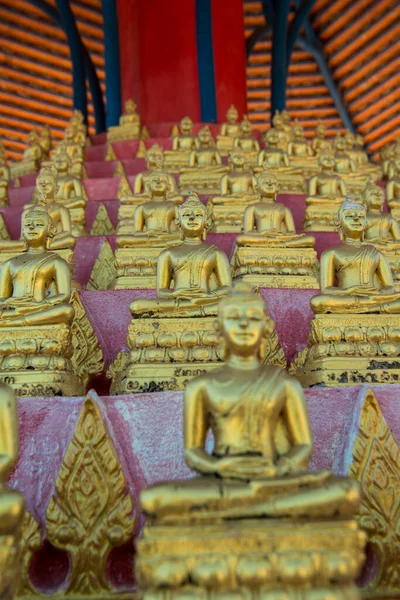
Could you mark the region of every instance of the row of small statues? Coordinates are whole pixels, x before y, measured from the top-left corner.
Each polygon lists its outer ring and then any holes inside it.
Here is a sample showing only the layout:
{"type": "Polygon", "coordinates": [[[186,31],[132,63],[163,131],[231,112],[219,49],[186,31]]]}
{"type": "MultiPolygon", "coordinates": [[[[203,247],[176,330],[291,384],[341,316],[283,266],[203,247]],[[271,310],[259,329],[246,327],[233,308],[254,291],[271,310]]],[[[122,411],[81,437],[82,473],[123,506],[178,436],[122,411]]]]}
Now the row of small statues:
{"type": "MultiPolygon", "coordinates": [[[[140,506],[148,521],[137,544],[136,576],[144,599],[181,597],[204,598],[209,594],[214,598],[284,598],[288,600],[361,599],[355,583],[365,560],[366,535],[355,521],[360,505],[361,491],[358,482],[347,477],[338,477],[326,469],[310,472],[308,466],[313,447],[311,430],[303,391],[297,380],[279,367],[266,361],[266,349],[275,326],[266,315],[263,301],[246,283],[240,282],[230,289],[226,261],[216,248],[201,242],[205,214],[192,197],[181,211],[182,227],[186,237],[183,248],[166,251],[174,267],[175,292],[160,288],[157,300],[146,309],[159,317],[178,307],[185,314],[186,310],[217,315],[216,333],[223,346],[223,363],[188,383],[184,396],[184,453],[186,465],[198,475],[191,479],[159,483],[140,492],[140,506]],[[214,271],[220,276],[219,285],[213,292],[188,286],[194,267],[201,277],[214,271]],[[184,254],[192,268],[180,270],[179,260],[184,254]],[[209,450],[207,435],[213,432],[213,450],[209,450]]],[[[24,512],[24,496],[5,485],[18,456],[17,408],[14,393],[7,385],[0,384],[0,598],[11,600],[20,579],[21,561],[19,549],[24,512]]],[[[79,576],[87,584],[84,590],[90,593],[89,562],[98,560],[104,566],[112,544],[103,544],[104,531],[96,537],[79,576]]],[[[90,516],[91,523],[98,522],[104,502],[90,502],[88,494],[82,494],[79,501],[80,511],[90,516]]],[[[341,214],[346,245],[355,229],[358,208],[345,206],[341,214]]],[[[38,215],[30,215],[29,239],[34,240],[33,231],[39,232],[38,215]]],[[[60,540],[64,549],[70,524],[65,512],[60,540]]],[[[90,487],[91,475],[83,471],[82,476],[90,487]]],[[[85,430],[85,436],[90,437],[93,425],[85,430]]],[[[74,454],[83,450],[76,446],[74,454]]]]}

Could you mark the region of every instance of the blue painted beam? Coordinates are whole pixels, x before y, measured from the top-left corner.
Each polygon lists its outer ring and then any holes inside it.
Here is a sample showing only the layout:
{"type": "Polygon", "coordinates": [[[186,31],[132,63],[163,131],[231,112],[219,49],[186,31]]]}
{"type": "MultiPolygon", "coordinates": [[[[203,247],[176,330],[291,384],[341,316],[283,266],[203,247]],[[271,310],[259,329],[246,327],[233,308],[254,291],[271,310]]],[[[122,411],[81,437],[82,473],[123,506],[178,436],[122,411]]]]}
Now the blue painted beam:
{"type": "Polygon", "coordinates": [[[115,0],[102,0],[102,9],[104,21],[105,64],[106,80],[106,121],[107,127],[118,125],[121,114],[121,83],[120,60],[119,37],[117,8],[115,0]]]}
{"type": "Polygon", "coordinates": [[[214,56],[212,34],[212,21],[211,0],[196,0],[196,32],[199,82],[200,94],[200,110],[202,122],[216,122],[217,118],[216,89],[215,83],[214,60],[214,56]]]}
{"type": "Polygon", "coordinates": [[[316,0],[303,0],[300,2],[295,2],[298,6],[295,16],[289,28],[287,38],[286,52],[286,56],[287,68],[289,66],[293,49],[300,32],[301,28],[308,17],[308,15],[316,0]]]}
{"type": "Polygon", "coordinates": [[[281,110],[285,108],[286,104],[286,84],[287,72],[286,47],[288,18],[290,7],[290,0],[274,0],[274,6],[275,14],[273,28],[272,59],[271,72],[271,121],[276,110],[281,110]]]}

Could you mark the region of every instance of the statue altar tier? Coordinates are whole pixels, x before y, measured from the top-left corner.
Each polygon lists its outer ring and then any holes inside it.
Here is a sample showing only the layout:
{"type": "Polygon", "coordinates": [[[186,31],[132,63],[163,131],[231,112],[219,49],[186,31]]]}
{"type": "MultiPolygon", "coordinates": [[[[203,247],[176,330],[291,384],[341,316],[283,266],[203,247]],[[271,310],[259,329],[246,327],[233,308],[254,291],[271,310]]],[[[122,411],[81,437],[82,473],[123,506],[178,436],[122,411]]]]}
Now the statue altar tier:
{"type": "Polygon", "coordinates": [[[72,234],[77,237],[87,235],[86,226],[86,216],[85,211],[86,207],[86,203],[83,185],[81,179],[71,173],[72,165],[72,161],[65,148],[61,147],[54,158],[54,165],[57,171],[57,181],[56,179],[57,188],[55,198],[58,203],[66,207],[70,212],[72,224],[72,234]]]}
{"type": "Polygon", "coordinates": [[[231,105],[226,114],[227,122],[222,124],[221,127],[220,133],[217,137],[217,148],[221,155],[222,156],[228,156],[233,147],[234,138],[240,135],[241,127],[238,121],[239,114],[235,106],[231,105]]]}
{"type": "Polygon", "coordinates": [[[361,383],[391,383],[400,381],[399,357],[400,353],[399,334],[400,328],[400,294],[395,289],[388,259],[374,245],[363,242],[367,226],[366,208],[349,198],[341,207],[338,214],[338,221],[342,244],[322,253],[320,274],[321,294],[311,298],[311,307],[315,315],[311,325],[309,340],[310,348],[299,355],[294,363],[293,368],[298,376],[305,385],[357,385],[361,383]]]}
{"type": "Polygon", "coordinates": [[[6,482],[12,470],[16,465],[18,456],[18,421],[16,400],[15,395],[11,388],[0,382],[0,599],[5,600],[12,600],[20,579],[20,565],[19,546],[21,534],[21,527],[24,515],[25,504],[22,494],[7,487],[6,482]]]}
{"type": "Polygon", "coordinates": [[[109,143],[128,140],[135,140],[140,138],[140,130],[141,124],[139,115],[136,111],[137,106],[133,99],[128,99],[125,103],[125,113],[120,117],[119,126],[115,126],[109,127],[107,134],[107,140],[109,143]]]}
{"type": "Polygon", "coordinates": [[[165,600],[173,595],[195,598],[283,598],[287,600],[338,599],[355,600],[360,598],[354,582],[363,564],[366,536],[354,521],[360,502],[359,483],[346,477],[337,477],[327,470],[310,473],[307,469],[312,450],[312,439],[304,396],[299,382],[277,366],[263,363],[260,358],[273,330],[273,323],[266,317],[263,301],[253,294],[246,284],[240,282],[220,303],[218,313],[218,330],[223,342],[225,364],[189,382],[184,393],[184,444],[186,465],[200,475],[192,479],[160,483],[143,490],[140,495],[141,507],[148,519],[139,542],[136,575],[145,600],[156,597],[165,600]],[[214,434],[213,452],[207,452],[206,440],[209,430],[214,434]]]}
{"type": "Polygon", "coordinates": [[[258,156],[258,165],[253,171],[258,174],[263,168],[267,168],[273,172],[278,181],[281,192],[294,193],[304,193],[306,184],[301,169],[290,166],[289,158],[286,152],[278,147],[279,139],[277,132],[273,129],[269,129],[264,138],[265,144],[265,148],[261,150],[258,156]]]}
{"type": "Polygon", "coordinates": [[[182,389],[189,376],[213,368],[219,359],[212,318],[216,313],[219,299],[229,291],[231,283],[229,264],[226,256],[217,246],[203,242],[208,226],[206,209],[193,191],[184,204],[178,208],[178,219],[184,243],[163,250],[157,260],[157,299],[136,300],[130,304],[130,310],[133,317],[128,334],[128,345],[133,351],[128,355],[120,353],[110,370],[113,380],[111,388],[113,393],[122,393],[182,389]]]}
{"type": "Polygon", "coordinates": [[[215,143],[207,125],[198,133],[198,147],[190,153],[189,162],[189,166],[182,168],[179,182],[182,193],[187,193],[191,189],[196,189],[199,193],[210,194],[216,194],[219,192],[220,182],[223,174],[229,171],[229,167],[222,164],[221,154],[215,149],[215,143]]]}
{"type": "Polygon", "coordinates": [[[23,238],[28,249],[19,255],[4,262],[0,269],[0,375],[4,380],[6,376],[19,396],[30,396],[81,395],[84,390],[83,382],[74,373],[70,359],[73,353],[71,330],[71,324],[74,317],[74,308],[70,305],[71,289],[69,264],[57,254],[46,250],[48,238],[54,235],[54,226],[48,211],[43,207],[37,206],[25,212],[23,216],[23,238]]]}
{"type": "Polygon", "coordinates": [[[238,235],[235,248],[231,262],[235,279],[240,278],[257,285],[265,287],[280,288],[290,287],[299,288],[319,288],[317,277],[318,272],[317,255],[314,249],[315,241],[314,237],[303,234],[296,234],[293,217],[289,209],[282,204],[275,202],[278,191],[278,184],[276,179],[269,171],[264,171],[258,178],[256,186],[259,196],[259,201],[246,208],[244,215],[244,234],[238,235]]]}
{"type": "Polygon", "coordinates": [[[217,233],[234,232],[241,232],[244,211],[249,204],[257,201],[257,195],[255,189],[256,180],[252,171],[245,169],[245,154],[240,150],[235,150],[231,152],[229,160],[231,170],[221,178],[220,187],[220,191],[221,195],[210,198],[207,205],[212,225],[212,231],[217,233]]]}
{"type": "Polygon", "coordinates": [[[346,185],[339,175],[334,174],[335,160],[331,152],[321,152],[318,159],[318,164],[321,171],[309,180],[309,195],[306,199],[306,208],[304,220],[304,230],[311,231],[335,231],[337,212],[346,197],[346,185]]]}
{"type": "Polygon", "coordinates": [[[173,146],[172,151],[167,149],[164,153],[166,167],[172,171],[176,170],[177,171],[188,164],[191,151],[197,147],[197,139],[193,132],[193,123],[190,117],[184,117],[180,123],[180,135],[174,136],[173,141],[173,146]]]}
{"type": "Polygon", "coordinates": [[[135,289],[142,288],[147,289],[156,287],[156,272],[157,260],[160,253],[166,247],[180,244],[180,236],[176,229],[177,211],[177,204],[168,200],[169,184],[169,176],[163,169],[153,169],[146,185],[151,196],[148,201],[135,208],[133,219],[133,230],[131,234],[117,236],[117,244],[118,248],[115,254],[115,261],[117,272],[114,289],[135,289]]]}

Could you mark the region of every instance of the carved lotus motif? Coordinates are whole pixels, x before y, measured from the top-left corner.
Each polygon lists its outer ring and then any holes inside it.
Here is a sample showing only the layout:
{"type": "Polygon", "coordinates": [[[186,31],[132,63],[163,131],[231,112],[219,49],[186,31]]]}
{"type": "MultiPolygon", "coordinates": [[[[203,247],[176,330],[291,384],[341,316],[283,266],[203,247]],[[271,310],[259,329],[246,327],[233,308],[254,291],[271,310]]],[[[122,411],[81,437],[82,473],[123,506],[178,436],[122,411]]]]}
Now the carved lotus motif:
{"type": "Polygon", "coordinates": [[[387,356],[395,356],[399,354],[399,345],[394,343],[388,342],[382,342],[378,345],[383,354],[387,356]]]}
{"type": "Polygon", "coordinates": [[[157,345],[161,347],[169,347],[167,348],[175,347],[177,344],[177,337],[175,333],[171,332],[160,332],[162,333],[158,334],[157,341],[157,345]]]}
{"type": "Polygon", "coordinates": [[[202,362],[211,361],[212,359],[212,350],[209,348],[200,346],[192,349],[192,356],[193,360],[202,362]]]}
{"type": "Polygon", "coordinates": [[[354,344],[346,342],[339,342],[335,344],[335,349],[337,353],[338,356],[351,355],[355,354],[355,348],[354,344]]]}
{"type": "Polygon", "coordinates": [[[357,342],[361,341],[363,338],[363,333],[361,329],[356,327],[346,327],[344,332],[345,340],[351,342],[349,341],[357,342]]]}
{"type": "Polygon", "coordinates": [[[342,336],[341,329],[337,327],[333,327],[329,328],[324,328],[322,331],[322,337],[323,341],[328,342],[326,341],[338,342],[341,340],[342,336]]]}
{"type": "Polygon", "coordinates": [[[247,584],[255,585],[264,583],[270,579],[271,579],[273,570],[271,565],[266,558],[258,558],[251,559],[247,558],[243,558],[238,560],[236,571],[239,583],[246,585],[247,584]]]}
{"type": "Polygon", "coordinates": [[[282,582],[294,584],[295,583],[302,583],[311,580],[315,574],[315,568],[314,563],[310,554],[307,555],[302,553],[287,553],[279,558],[278,567],[278,571],[282,582]]]}
{"type": "Polygon", "coordinates": [[[181,335],[180,342],[182,347],[187,348],[191,348],[196,346],[200,343],[199,337],[197,333],[193,331],[194,332],[186,331],[188,332],[183,332],[181,335]]]}
{"type": "Polygon", "coordinates": [[[206,587],[211,588],[228,583],[230,576],[229,568],[226,560],[222,559],[214,559],[216,560],[203,561],[195,564],[191,574],[193,580],[197,583],[206,587]]]}
{"type": "Polygon", "coordinates": [[[385,333],[383,328],[381,327],[371,327],[367,329],[367,338],[371,341],[376,341],[378,342],[385,339],[385,333]]]}

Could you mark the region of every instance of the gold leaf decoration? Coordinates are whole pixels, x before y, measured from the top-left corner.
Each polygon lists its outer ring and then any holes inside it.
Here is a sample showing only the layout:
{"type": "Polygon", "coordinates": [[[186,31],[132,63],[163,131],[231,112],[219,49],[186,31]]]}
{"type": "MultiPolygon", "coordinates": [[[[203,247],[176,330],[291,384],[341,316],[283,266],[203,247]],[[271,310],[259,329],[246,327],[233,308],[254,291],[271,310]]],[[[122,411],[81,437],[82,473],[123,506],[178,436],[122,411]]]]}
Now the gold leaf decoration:
{"type": "Polygon", "coordinates": [[[115,231],[114,227],[110,219],[105,205],[101,201],[94,221],[89,235],[93,236],[114,235],[115,231]]]}
{"type": "Polygon", "coordinates": [[[91,273],[90,278],[86,287],[89,290],[102,290],[109,289],[116,276],[115,257],[109,242],[106,239],[103,243],[91,273]]]}
{"type": "Polygon", "coordinates": [[[178,124],[174,124],[172,128],[171,127],[170,137],[176,137],[180,135],[180,131],[179,126],[178,124]]]}
{"type": "Polygon", "coordinates": [[[68,553],[70,562],[70,570],[67,587],[63,593],[68,596],[79,595],[102,594],[113,591],[106,577],[106,564],[111,549],[127,542],[133,535],[135,520],[132,516],[133,505],[132,500],[126,488],[126,480],[112,441],[109,436],[96,401],[97,395],[91,391],[86,398],[72,440],[67,449],[56,481],[55,492],[49,503],[46,514],[46,526],[48,539],[52,544],[68,553]]]}
{"type": "Polygon", "coordinates": [[[112,177],[123,176],[125,175],[125,170],[122,162],[120,161],[118,161],[115,169],[112,177]]]}
{"type": "Polygon", "coordinates": [[[0,214],[0,239],[3,240],[9,240],[10,238],[4,219],[2,214],[0,214]]]}
{"type": "Polygon", "coordinates": [[[117,199],[120,199],[124,197],[131,197],[133,196],[133,192],[126,176],[122,176],[120,182],[119,187],[117,193],[117,199]]]}
{"type": "Polygon", "coordinates": [[[360,525],[369,534],[369,541],[374,551],[378,561],[378,566],[375,576],[368,586],[368,590],[387,593],[391,592],[399,594],[400,588],[400,449],[386,423],[373,392],[368,389],[361,410],[359,428],[352,450],[353,460],[349,470],[349,475],[357,479],[363,487],[363,495],[359,518],[360,525]]]}
{"type": "Polygon", "coordinates": [[[86,386],[91,378],[104,370],[104,362],[102,350],[82,303],[78,292],[74,290],[71,297],[71,303],[75,310],[75,316],[71,327],[72,331],[72,342],[74,350],[72,358],[72,362],[75,373],[80,377],[86,386]]]}
{"type": "Polygon", "coordinates": [[[147,153],[147,148],[142,138],[140,141],[139,139],[138,149],[136,154],[136,158],[145,158],[147,153]]]}
{"type": "Polygon", "coordinates": [[[34,554],[36,552],[40,549],[42,542],[42,538],[39,524],[33,516],[26,510],[22,526],[22,536],[20,545],[21,551],[21,567],[19,585],[16,593],[16,597],[30,597],[40,596],[41,594],[35,590],[30,581],[29,572],[31,561],[34,554]]]}
{"type": "Polygon", "coordinates": [[[104,160],[107,161],[117,160],[117,157],[113,148],[112,144],[108,143],[107,146],[105,155],[104,160]]]}
{"type": "Polygon", "coordinates": [[[147,139],[151,137],[147,127],[145,126],[143,126],[141,130],[141,139],[147,139]]]}

